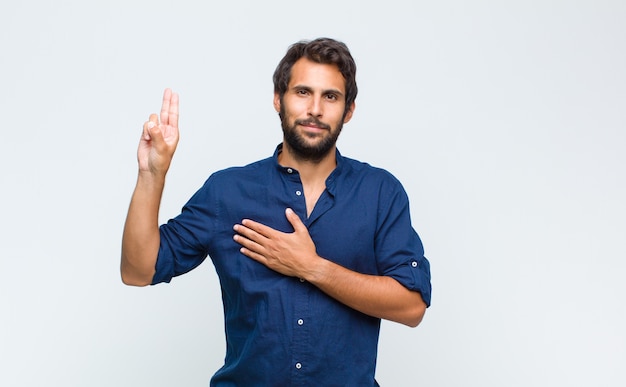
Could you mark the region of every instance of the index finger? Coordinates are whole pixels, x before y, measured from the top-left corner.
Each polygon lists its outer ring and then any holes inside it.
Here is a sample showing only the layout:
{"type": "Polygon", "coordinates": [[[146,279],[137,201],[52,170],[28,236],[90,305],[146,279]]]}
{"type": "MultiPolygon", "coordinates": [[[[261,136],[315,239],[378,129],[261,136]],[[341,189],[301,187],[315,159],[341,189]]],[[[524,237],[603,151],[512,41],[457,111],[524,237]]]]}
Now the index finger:
{"type": "Polygon", "coordinates": [[[178,127],[179,109],[179,97],[177,93],[173,93],[171,89],[167,88],[164,92],[162,105],[160,115],[161,123],[165,125],[169,125],[174,127],[178,127]]]}
{"type": "Polygon", "coordinates": [[[266,238],[270,238],[277,230],[274,229],[268,226],[254,221],[249,219],[245,219],[240,223],[244,228],[255,232],[255,233],[260,235],[266,238]]]}

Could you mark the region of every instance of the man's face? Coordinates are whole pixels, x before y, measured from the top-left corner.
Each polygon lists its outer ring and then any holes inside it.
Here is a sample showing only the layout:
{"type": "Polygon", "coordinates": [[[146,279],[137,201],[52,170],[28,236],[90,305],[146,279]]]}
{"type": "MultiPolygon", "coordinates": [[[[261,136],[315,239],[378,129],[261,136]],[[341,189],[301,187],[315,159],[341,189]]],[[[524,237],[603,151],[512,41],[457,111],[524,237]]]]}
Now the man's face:
{"type": "Polygon", "coordinates": [[[345,104],[345,81],[337,66],[333,65],[315,63],[305,58],[301,58],[293,65],[289,85],[282,99],[276,93],[274,97],[274,107],[280,114],[285,143],[293,152],[294,156],[304,160],[319,161],[330,152],[334,151],[336,142],[344,123],[348,122],[352,116],[354,105],[353,103],[344,118],[345,104]]]}

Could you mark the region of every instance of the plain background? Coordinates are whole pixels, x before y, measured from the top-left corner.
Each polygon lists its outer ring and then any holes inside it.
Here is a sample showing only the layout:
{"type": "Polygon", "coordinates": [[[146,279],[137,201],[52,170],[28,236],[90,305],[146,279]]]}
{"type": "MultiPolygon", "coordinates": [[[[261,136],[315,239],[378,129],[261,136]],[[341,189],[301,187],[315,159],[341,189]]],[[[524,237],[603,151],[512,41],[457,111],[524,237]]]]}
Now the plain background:
{"type": "Polygon", "coordinates": [[[262,1],[4,1],[0,7],[0,169],[2,227],[0,249],[0,386],[205,386],[222,363],[225,350],[219,289],[211,261],[170,284],[141,289],[123,286],[118,275],[122,226],[136,177],[136,148],[144,120],[160,108],[162,89],[170,86],[181,95],[181,141],[168,177],[161,213],[163,222],[175,214],[212,171],[268,157],[282,138],[278,118],[272,107],[272,72],[290,43],[327,35],[347,42],[357,62],[360,92],[354,118],[345,128],[338,145],[343,154],[387,169],[401,180],[410,196],[413,222],[424,243],[433,273],[433,304],[417,330],[386,322],[382,327],[377,378],[385,386],[626,386],[625,240],[626,228],[626,2],[616,1],[262,1]]]}

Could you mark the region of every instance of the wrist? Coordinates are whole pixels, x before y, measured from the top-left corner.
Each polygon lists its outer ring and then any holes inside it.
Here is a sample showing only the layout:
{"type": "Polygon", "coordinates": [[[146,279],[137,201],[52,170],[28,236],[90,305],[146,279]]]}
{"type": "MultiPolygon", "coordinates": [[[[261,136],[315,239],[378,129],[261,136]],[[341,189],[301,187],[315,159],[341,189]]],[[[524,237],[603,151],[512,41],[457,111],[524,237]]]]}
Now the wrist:
{"type": "Polygon", "coordinates": [[[327,260],[323,258],[316,254],[313,259],[310,260],[311,264],[309,265],[307,270],[301,278],[315,285],[319,285],[322,281],[326,280],[330,277],[332,262],[327,260]]]}
{"type": "Polygon", "coordinates": [[[154,181],[156,182],[165,180],[166,172],[157,171],[157,170],[139,168],[138,173],[138,179],[146,181],[154,181]]]}
{"type": "Polygon", "coordinates": [[[137,186],[149,189],[156,189],[160,191],[164,188],[165,180],[166,173],[156,173],[152,171],[148,171],[140,169],[138,173],[137,182],[137,186]]]}

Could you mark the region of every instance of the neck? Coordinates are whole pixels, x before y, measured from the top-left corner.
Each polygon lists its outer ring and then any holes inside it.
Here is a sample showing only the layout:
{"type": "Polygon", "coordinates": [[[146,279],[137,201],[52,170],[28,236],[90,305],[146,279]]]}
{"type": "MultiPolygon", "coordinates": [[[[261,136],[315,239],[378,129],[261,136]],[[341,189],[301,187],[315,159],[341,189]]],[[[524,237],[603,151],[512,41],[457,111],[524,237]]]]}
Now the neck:
{"type": "Polygon", "coordinates": [[[309,160],[299,157],[289,146],[286,142],[283,142],[282,152],[278,156],[278,161],[280,165],[287,167],[291,167],[298,170],[303,184],[309,184],[324,183],[328,177],[336,167],[336,147],[333,146],[326,156],[318,160],[309,160]]]}

